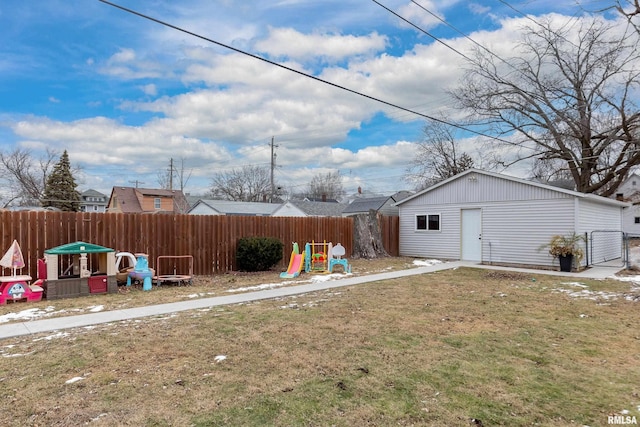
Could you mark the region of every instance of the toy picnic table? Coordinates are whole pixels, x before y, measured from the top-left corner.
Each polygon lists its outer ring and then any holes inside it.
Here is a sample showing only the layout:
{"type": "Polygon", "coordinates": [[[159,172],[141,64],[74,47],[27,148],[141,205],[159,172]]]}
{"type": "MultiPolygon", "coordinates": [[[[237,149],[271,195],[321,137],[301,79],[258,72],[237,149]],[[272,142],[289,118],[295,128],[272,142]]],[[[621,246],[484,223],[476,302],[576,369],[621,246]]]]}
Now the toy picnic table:
{"type": "Polygon", "coordinates": [[[42,300],[43,288],[35,284],[31,286],[30,281],[32,280],[31,276],[25,275],[18,275],[14,276],[0,276],[0,305],[3,305],[9,302],[28,301],[26,302],[38,301],[42,300]]]}

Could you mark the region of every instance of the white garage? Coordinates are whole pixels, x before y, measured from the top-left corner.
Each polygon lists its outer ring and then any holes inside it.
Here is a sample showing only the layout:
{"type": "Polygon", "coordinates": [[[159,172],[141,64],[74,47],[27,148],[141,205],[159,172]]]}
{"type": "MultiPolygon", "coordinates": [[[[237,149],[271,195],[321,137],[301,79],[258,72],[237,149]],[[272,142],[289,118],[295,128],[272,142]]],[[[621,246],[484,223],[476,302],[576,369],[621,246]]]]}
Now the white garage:
{"type": "Polygon", "coordinates": [[[586,236],[587,241],[581,243],[587,256],[581,261],[581,266],[621,258],[623,254],[623,210],[630,204],[594,195],[581,193],[491,172],[470,169],[420,192],[399,202],[400,230],[399,241],[400,255],[407,256],[474,261],[489,264],[554,267],[559,263],[543,248],[554,235],[568,235],[575,233],[586,236]]]}

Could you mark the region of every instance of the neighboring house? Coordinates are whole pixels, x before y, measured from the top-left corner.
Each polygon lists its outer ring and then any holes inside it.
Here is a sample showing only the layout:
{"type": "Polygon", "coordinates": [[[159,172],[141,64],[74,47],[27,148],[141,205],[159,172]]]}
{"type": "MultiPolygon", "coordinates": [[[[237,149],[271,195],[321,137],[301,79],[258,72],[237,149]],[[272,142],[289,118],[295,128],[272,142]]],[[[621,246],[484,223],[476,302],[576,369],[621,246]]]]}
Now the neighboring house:
{"type": "Polygon", "coordinates": [[[640,175],[633,173],[621,184],[613,197],[617,200],[628,202],[632,204],[629,208],[625,209],[623,224],[623,230],[627,233],[636,235],[640,235],[640,175]]]}
{"type": "Polygon", "coordinates": [[[313,202],[301,200],[292,200],[280,203],[241,202],[221,200],[211,200],[201,199],[189,210],[189,214],[212,215],[234,215],[257,216],[292,217],[323,216],[341,216],[342,211],[346,205],[341,203],[321,202],[313,202]]]}
{"type": "Polygon", "coordinates": [[[329,198],[329,199],[325,196],[324,196],[320,198],[306,197],[303,199],[304,201],[315,202],[338,203],[338,201],[337,199],[329,198]]]}
{"type": "Polygon", "coordinates": [[[409,192],[403,191],[390,196],[359,198],[351,202],[343,211],[342,216],[351,216],[364,213],[368,214],[371,209],[381,214],[388,216],[398,216],[399,212],[398,208],[395,204],[408,196],[409,192]]]}
{"type": "Polygon", "coordinates": [[[106,212],[106,208],[108,203],[108,196],[93,189],[90,189],[80,193],[80,211],[85,212],[97,212],[102,213],[106,212]]]}
{"type": "Polygon", "coordinates": [[[245,202],[222,200],[215,200],[199,199],[187,213],[194,215],[229,215],[252,216],[271,216],[275,210],[279,208],[281,204],[264,203],[256,202],[245,202]]]}
{"type": "Polygon", "coordinates": [[[623,223],[623,228],[624,232],[636,237],[640,237],[640,201],[638,202],[633,202],[632,205],[625,209],[623,223]]]}
{"type": "Polygon", "coordinates": [[[457,259],[487,263],[542,266],[552,267],[558,264],[544,247],[554,235],[586,234],[591,240],[588,246],[589,260],[593,263],[620,258],[622,254],[622,222],[624,209],[628,204],[608,198],[573,191],[495,173],[470,169],[398,202],[400,221],[399,239],[400,255],[447,259],[457,259]]]}
{"type": "Polygon", "coordinates": [[[619,187],[614,196],[617,200],[631,202],[640,202],[640,174],[632,173],[619,187]]]}
{"type": "Polygon", "coordinates": [[[284,203],[282,205],[272,216],[312,216],[335,217],[341,217],[343,211],[348,205],[343,203],[339,203],[334,201],[311,201],[304,199],[306,200],[291,200],[284,203]]]}
{"type": "Polygon", "coordinates": [[[113,187],[107,208],[107,212],[112,213],[185,213],[188,209],[188,203],[183,193],[179,190],[153,189],[129,187],[113,187]]]}

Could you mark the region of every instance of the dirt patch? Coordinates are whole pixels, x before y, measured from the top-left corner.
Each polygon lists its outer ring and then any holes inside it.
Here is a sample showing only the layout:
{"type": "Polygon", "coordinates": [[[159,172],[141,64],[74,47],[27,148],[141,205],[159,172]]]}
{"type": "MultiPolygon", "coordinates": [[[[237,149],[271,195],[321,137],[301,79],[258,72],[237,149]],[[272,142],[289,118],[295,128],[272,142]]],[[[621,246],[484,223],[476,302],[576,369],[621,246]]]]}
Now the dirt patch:
{"type": "Polygon", "coordinates": [[[531,274],[519,273],[520,272],[498,271],[490,271],[485,273],[485,277],[489,279],[496,280],[513,280],[517,281],[524,280],[531,280],[531,274]]]}

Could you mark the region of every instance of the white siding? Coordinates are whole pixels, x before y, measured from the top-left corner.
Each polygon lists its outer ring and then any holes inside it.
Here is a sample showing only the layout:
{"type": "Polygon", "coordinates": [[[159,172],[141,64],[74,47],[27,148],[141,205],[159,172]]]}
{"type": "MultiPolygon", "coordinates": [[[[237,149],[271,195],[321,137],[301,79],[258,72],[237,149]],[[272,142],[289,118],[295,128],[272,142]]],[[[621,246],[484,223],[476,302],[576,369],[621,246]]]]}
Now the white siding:
{"type": "Polygon", "coordinates": [[[207,205],[203,203],[198,203],[197,205],[192,208],[189,212],[189,214],[194,215],[221,215],[219,212],[213,209],[207,205]]]}
{"type": "MultiPolygon", "coordinates": [[[[400,254],[406,256],[451,259],[461,259],[461,209],[482,209],[482,262],[494,263],[557,266],[558,261],[548,254],[546,246],[553,235],[567,235],[576,232],[581,234],[590,233],[594,230],[622,230],[622,207],[607,199],[601,199],[511,179],[494,174],[475,171],[465,173],[400,204],[400,254]],[[416,215],[441,214],[441,230],[437,232],[415,230],[416,215]]],[[[618,240],[607,237],[594,247],[593,255],[602,259],[613,259],[621,253],[621,234],[617,233],[618,240]]]]}
{"type": "Polygon", "coordinates": [[[623,218],[623,230],[627,233],[636,235],[640,235],[640,223],[635,223],[635,217],[640,218],[640,205],[633,205],[624,209],[623,218]]]}
{"type": "Polygon", "coordinates": [[[622,257],[622,245],[623,241],[622,236],[622,225],[623,211],[621,207],[611,206],[599,204],[588,200],[579,200],[579,210],[578,219],[579,223],[577,229],[580,234],[586,233],[589,239],[589,258],[592,263],[604,262],[622,257]]]}
{"type": "Polygon", "coordinates": [[[379,210],[378,212],[381,214],[388,216],[398,216],[398,211],[399,213],[398,207],[395,206],[395,202],[390,198],[385,203],[379,210]]]}
{"type": "Polygon", "coordinates": [[[471,175],[466,175],[452,181],[447,184],[432,190],[407,202],[411,204],[416,203],[440,205],[440,204],[473,203],[480,203],[504,201],[522,201],[572,198],[574,196],[549,189],[526,184],[492,176],[475,173],[471,175]]]}
{"type": "Polygon", "coordinates": [[[553,265],[557,263],[544,246],[548,243],[553,235],[571,233],[575,229],[574,214],[574,200],[570,199],[540,200],[490,203],[483,208],[483,262],[492,263],[504,263],[542,265],[553,265]]]}
{"type": "Polygon", "coordinates": [[[574,230],[574,200],[568,199],[505,202],[454,204],[450,205],[422,206],[412,201],[400,206],[400,253],[404,256],[450,259],[459,259],[461,244],[461,209],[482,208],[482,262],[542,265],[553,265],[554,260],[542,246],[547,244],[553,234],[561,234],[574,230]],[[415,214],[441,214],[441,232],[415,231],[415,214]]]}
{"type": "Polygon", "coordinates": [[[279,217],[305,217],[308,215],[288,201],[281,206],[273,212],[272,216],[279,217]]]}
{"type": "Polygon", "coordinates": [[[456,205],[434,207],[422,206],[417,203],[408,203],[400,207],[400,228],[399,232],[400,246],[400,255],[407,256],[424,257],[446,259],[460,259],[460,206],[456,205]],[[441,214],[440,221],[441,231],[430,231],[416,230],[416,215],[424,215],[426,214],[441,214]]]}

